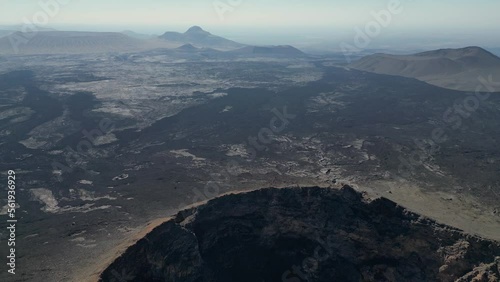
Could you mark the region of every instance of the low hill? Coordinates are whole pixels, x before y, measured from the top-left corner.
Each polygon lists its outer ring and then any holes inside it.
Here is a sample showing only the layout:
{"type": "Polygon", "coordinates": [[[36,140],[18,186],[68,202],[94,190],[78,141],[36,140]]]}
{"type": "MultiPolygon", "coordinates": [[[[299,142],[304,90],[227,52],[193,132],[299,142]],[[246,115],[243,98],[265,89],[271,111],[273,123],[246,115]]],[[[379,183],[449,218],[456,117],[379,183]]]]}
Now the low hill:
{"type": "Polygon", "coordinates": [[[479,47],[468,47],[459,49],[443,49],[431,51],[410,55],[398,55],[376,54],[365,57],[356,62],[352,63],[349,67],[360,70],[382,74],[395,75],[419,79],[430,84],[451,89],[465,91],[475,91],[476,87],[480,84],[478,78],[483,77],[487,78],[491,75],[497,78],[500,74],[500,58],[489,52],[479,47]]]}
{"type": "Polygon", "coordinates": [[[286,45],[281,45],[277,46],[248,46],[229,52],[236,55],[267,56],[274,56],[295,57],[299,57],[307,55],[298,49],[292,46],[286,45]]]}

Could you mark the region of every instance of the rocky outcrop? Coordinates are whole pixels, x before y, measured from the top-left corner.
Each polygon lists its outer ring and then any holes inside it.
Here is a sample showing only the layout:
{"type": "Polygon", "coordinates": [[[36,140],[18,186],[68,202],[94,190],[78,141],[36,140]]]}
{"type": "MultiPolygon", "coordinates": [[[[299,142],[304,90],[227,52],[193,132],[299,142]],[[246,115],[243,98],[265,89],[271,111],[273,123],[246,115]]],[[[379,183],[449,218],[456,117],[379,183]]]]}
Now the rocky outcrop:
{"type": "Polygon", "coordinates": [[[181,212],[172,220],[162,224],[130,248],[101,274],[101,281],[280,281],[291,282],[314,281],[498,281],[500,247],[499,243],[464,234],[458,230],[442,225],[413,213],[384,198],[368,200],[348,186],[339,190],[316,188],[264,189],[243,194],[228,195],[213,200],[204,205],[181,212]]]}
{"type": "Polygon", "coordinates": [[[465,282],[469,281],[476,282],[495,282],[500,281],[500,257],[497,257],[493,263],[487,264],[482,264],[469,273],[457,280],[457,282],[465,282]]]}

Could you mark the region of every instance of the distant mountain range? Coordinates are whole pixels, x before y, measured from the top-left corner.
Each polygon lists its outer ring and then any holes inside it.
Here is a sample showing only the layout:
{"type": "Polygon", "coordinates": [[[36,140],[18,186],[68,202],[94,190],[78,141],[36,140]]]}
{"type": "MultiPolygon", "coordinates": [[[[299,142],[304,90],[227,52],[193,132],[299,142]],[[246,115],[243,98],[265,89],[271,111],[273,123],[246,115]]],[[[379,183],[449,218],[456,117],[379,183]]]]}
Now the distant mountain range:
{"type": "Polygon", "coordinates": [[[85,32],[63,31],[45,31],[26,33],[17,31],[0,39],[0,53],[38,54],[79,53],[94,53],[114,51],[122,51],[139,50],[142,44],[140,40],[132,38],[123,34],[114,32],[85,32]]]}
{"type": "Polygon", "coordinates": [[[194,45],[198,47],[204,47],[220,49],[231,49],[240,48],[246,45],[229,40],[219,36],[214,35],[204,30],[198,26],[193,26],[183,33],[175,32],[166,32],[158,38],[168,41],[183,44],[190,44],[194,45]]]}
{"type": "Polygon", "coordinates": [[[33,29],[36,29],[36,31],[55,31],[55,30],[51,28],[47,28],[39,26],[30,26],[31,29],[29,30],[25,27],[21,25],[0,25],[0,38],[14,33],[17,32],[26,32],[33,31],[33,29]]]}
{"type": "Polygon", "coordinates": [[[64,31],[43,31],[35,32],[5,31],[3,37],[0,29],[0,54],[64,54],[118,52],[132,52],[154,50],[161,52],[168,52],[189,57],[193,54],[205,56],[229,57],[233,56],[246,57],[301,57],[307,55],[301,51],[291,46],[250,46],[238,43],[210,33],[197,26],[193,26],[183,33],[173,32],[167,32],[160,36],[150,36],[129,31],[117,32],[86,32],[64,31]]]}
{"type": "Polygon", "coordinates": [[[306,58],[308,55],[297,49],[291,46],[267,46],[263,47],[249,46],[233,50],[225,51],[205,47],[199,48],[189,43],[176,48],[164,48],[145,51],[150,54],[162,55],[170,55],[179,58],[193,60],[199,58],[223,59],[246,58],[286,58],[290,59],[297,58],[306,58]]]}
{"type": "Polygon", "coordinates": [[[399,55],[377,54],[367,56],[349,65],[349,67],[360,70],[382,74],[395,75],[419,79],[433,85],[456,90],[469,91],[474,91],[480,83],[478,79],[481,75],[486,78],[491,75],[494,77],[500,77],[500,58],[493,54],[479,47],[467,47],[459,49],[443,49],[408,55],[399,55]]]}
{"type": "MultiPolygon", "coordinates": [[[[91,32],[57,31],[42,28],[39,32],[22,32],[19,26],[0,26],[0,54],[69,54],[119,52],[155,52],[189,59],[206,58],[250,58],[254,57],[299,58],[309,56],[296,48],[288,45],[268,46],[252,46],[243,44],[212,34],[198,26],[193,26],[183,33],[175,32],[166,32],[160,36],[150,36],[129,31],[119,32],[91,32]]],[[[460,49],[444,49],[408,55],[392,55],[379,53],[367,56],[349,65],[350,68],[382,74],[395,75],[419,79],[433,85],[456,90],[474,91],[479,83],[478,77],[500,76],[500,58],[493,54],[479,47],[469,47],[460,49]]]]}

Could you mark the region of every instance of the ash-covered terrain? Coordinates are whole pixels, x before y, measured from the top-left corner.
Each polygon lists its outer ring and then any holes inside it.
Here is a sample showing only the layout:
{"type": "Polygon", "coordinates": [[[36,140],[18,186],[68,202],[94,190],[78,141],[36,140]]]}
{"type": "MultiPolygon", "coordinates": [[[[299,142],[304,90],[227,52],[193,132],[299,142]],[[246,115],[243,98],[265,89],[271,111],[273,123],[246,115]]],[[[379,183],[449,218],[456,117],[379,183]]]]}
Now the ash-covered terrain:
{"type": "MultiPolygon", "coordinates": [[[[343,66],[333,57],[308,55],[290,46],[234,46],[228,51],[190,41],[193,35],[176,34],[178,41],[168,41],[160,47],[76,54],[82,45],[72,38],[66,47],[66,39],[55,42],[34,41],[52,48],[64,48],[65,53],[0,55],[0,172],[15,170],[17,175],[18,255],[17,281],[81,281],[110,262],[130,244],[144,236],[150,222],[174,214],[190,205],[233,191],[246,191],[266,187],[336,187],[347,183],[375,197],[383,196],[412,211],[472,234],[493,240],[500,240],[499,191],[500,79],[492,75],[476,79],[480,91],[469,93],[437,87],[415,79],[364,72],[343,66]]],[[[1,253],[6,252],[5,219],[0,223],[1,253]]],[[[195,28],[192,32],[220,43],[220,39],[195,28]]],[[[1,196],[0,214],[6,219],[7,204],[1,196]]]]}

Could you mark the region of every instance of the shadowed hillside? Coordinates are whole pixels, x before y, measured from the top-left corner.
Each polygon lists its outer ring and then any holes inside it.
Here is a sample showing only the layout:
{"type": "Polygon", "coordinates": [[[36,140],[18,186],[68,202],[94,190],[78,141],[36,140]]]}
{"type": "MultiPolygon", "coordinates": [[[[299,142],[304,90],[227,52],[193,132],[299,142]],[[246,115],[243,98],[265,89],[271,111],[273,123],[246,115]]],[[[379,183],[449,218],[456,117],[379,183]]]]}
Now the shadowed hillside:
{"type": "Polygon", "coordinates": [[[499,243],[465,235],[456,229],[447,227],[413,213],[384,198],[372,200],[366,199],[350,187],[346,186],[340,190],[316,188],[288,189],[265,189],[243,194],[225,196],[211,201],[204,205],[179,213],[176,218],[161,225],[131,247],[102,273],[100,281],[112,281],[125,274],[127,281],[229,281],[403,281],[500,281],[499,268],[500,258],[494,258],[500,251],[499,243]],[[473,280],[480,277],[484,280],[473,280]]]}

